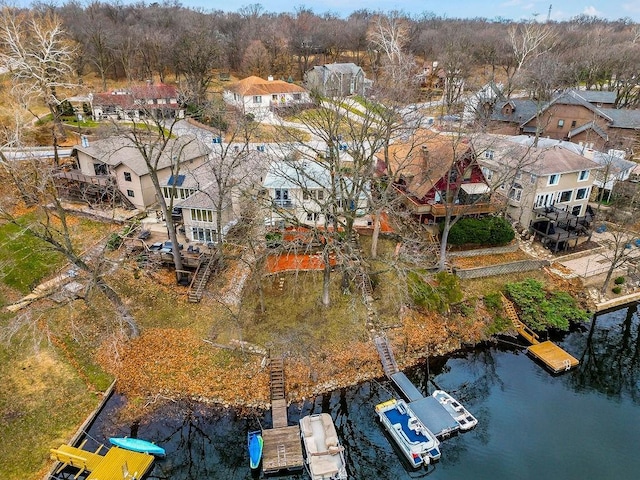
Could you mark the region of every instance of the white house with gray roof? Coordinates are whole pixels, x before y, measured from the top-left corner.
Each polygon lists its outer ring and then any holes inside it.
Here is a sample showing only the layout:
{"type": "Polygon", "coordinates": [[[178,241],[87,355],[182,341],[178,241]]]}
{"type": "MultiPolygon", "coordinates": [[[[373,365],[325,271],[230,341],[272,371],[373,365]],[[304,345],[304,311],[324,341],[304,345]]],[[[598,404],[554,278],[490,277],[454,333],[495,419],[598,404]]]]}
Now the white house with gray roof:
{"type": "Polygon", "coordinates": [[[364,215],[367,205],[367,192],[355,192],[354,185],[349,177],[345,176],[332,180],[330,172],[321,161],[311,161],[301,160],[285,161],[279,160],[272,163],[263,183],[264,192],[269,210],[265,223],[272,225],[324,225],[334,213],[339,215],[346,210],[355,211],[356,216],[364,215]]]}
{"type": "Polygon", "coordinates": [[[126,137],[114,137],[88,142],[75,146],[71,154],[77,158],[77,166],[80,171],[78,177],[91,180],[98,184],[100,179],[108,178],[115,179],[118,188],[136,208],[144,210],[156,203],[156,193],[147,163],[139,148],[144,147],[150,151],[149,159],[153,159],[158,177],[161,182],[166,182],[174,171],[178,170],[181,175],[203,164],[208,159],[209,148],[192,135],[169,140],[162,153],[159,144],[150,143],[146,145],[139,146],[126,137]]]}

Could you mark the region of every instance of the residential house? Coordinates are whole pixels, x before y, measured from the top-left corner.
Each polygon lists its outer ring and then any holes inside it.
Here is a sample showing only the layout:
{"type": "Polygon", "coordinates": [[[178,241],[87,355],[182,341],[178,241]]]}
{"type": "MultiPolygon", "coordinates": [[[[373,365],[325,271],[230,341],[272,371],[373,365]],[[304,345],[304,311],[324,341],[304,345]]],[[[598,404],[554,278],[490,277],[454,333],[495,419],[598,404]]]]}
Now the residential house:
{"type": "Polygon", "coordinates": [[[137,120],[148,116],[158,118],[184,118],[184,109],[178,101],[178,91],[175,86],[164,84],[147,84],[140,86],[135,86],[103,93],[90,94],[90,98],[92,113],[95,120],[107,119],[116,120],[137,120]]]}
{"type": "MultiPolygon", "coordinates": [[[[626,152],[619,150],[610,149],[607,153],[600,152],[582,145],[567,141],[544,138],[539,138],[536,145],[540,148],[550,148],[555,146],[559,146],[572,152],[580,155],[599,164],[602,167],[594,173],[594,181],[591,198],[593,199],[602,195],[602,198],[609,198],[615,185],[630,179],[632,173],[637,164],[624,158],[626,152]]],[[[534,143],[534,138],[526,135],[510,137],[511,141],[530,146],[534,143]]]]}
{"type": "MultiPolygon", "coordinates": [[[[85,141],[72,149],[72,154],[77,160],[77,170],[62,173],[61,178],[81,184],[99,185],[107,180],[116,185],[120,193],[128,199],[132,206],[144,210],[157,202],[156,191],[152,181],[149,168],[137,145],[126,137],[112,137],[89,142],[85,141]]],[[[204,164],[208,157],[210,149],[195,137],[184,136],[169,141],[158,159],[156,170],[159,179],[164,182],[170,177],[178,162],[180,174],[204,164]]],[[[153,144],[146,147],[153,148],[153,144]]]]}
{"type": "Polygon", "coordinates": [[[170,203],[172,196],[174,208],[180,212],[185,235],[192,242],[207,244],[218,241],[218,228],[223,239],[229,229],[239,221],[243,213],[256,208],[256,199],[269,163],[269,156],[261,149],[253,148],[249,150],[245,144],[229,145],[225,155],[242,155],[242,162],[236,162],[227,157],[223,160],[219,152],[213,151],[208,162],[196,168],[171,177],[162,183],[163,196],[170,203]],[[229,191],[221,191],[216,179],[225,179],[229,191]],[[218,224],[218,207],[221,214],[220,224],[218,224]]]}
{"type": "Polygon", "coordinates": [[[223,98],[226,103],[235,107],[244,113],[254,115],[257,120],[262,119],[272,111],[277,111],[277,109],[307,106],[311,104],[310,94],[302,87],[293,83],[280,80],[275,80],[270,76],[266,80],[256,76],[251,76],[228,86],[223,93],[223,98]]]}
{"type": "Polygon", "coordinates": [[[353,95],[364,95],[369,83],[362,68],[353,63],[333,63],[319,66],[315,66],[304,74],[304,85],[309,91],[313,91],[324,97],[338,98],[353,95]]]}
{"type": "Polygon", "coordinates": [[[491,202],[490,190],[483,173],[475,160],[473,151],[467,139],[442,134],[434,136],[433,132],[423,133],[424,137],[411,143],[398,142],[389,146],[390,170],[388,171],[381,152],[376,155],[378,160],[377,171],[379,175],[389,177],[407,209],[423,223],[436,223],[446,216],[448,211],[452,216],[467,215],[481,215],[496,212],[498,207],[491,202]]]}
{"type": "Polygon", "coordinates": [[[545,210],[560,211],[575,220],[586,217],[588,212],[588,203],[597,173],[601,166],[592,160],[560,145],[556,140],[534,146],[531,138],[528,144],[522,143],[515,137],[486,134],[475,136],[472,141],[475,152],[486,178],[498,194],[506,200],[506,214],[525,228],[535,221],[546,216],[545,210]]]}
{"type": "Polygon", "coordinates": [[[491,131],[495,133],[536,135],[559,140],[568,140],[602,152],[611,149],[630,150],[640,128],[640,110],[617,109],[611,108],[611,92],[596,92],[569,90],[558,95],[548,102],[541,102],[529,99],[513,99],[497,102],[491,116],[492,127],[491,131]]]}
{"type": "Polygon", "coordinates": [[[334,213],[340,214],[346,210],[354,211],[357,217],[365,214],[367,206],[367,197],[366,192],[361,192],[353,198],[349,198],[353,189],[353,185],[349,177],[343,177],[339,183],[343,187],[342,191],[333,192],[331,174],[327,167],[320,161],[294,160],[279,160],[272,163],[263,182],[264,194],[268,202],[269,211],[265,223],[269,225],[278,225],[282,226],[291,225],[324,225],[334,213]]]}

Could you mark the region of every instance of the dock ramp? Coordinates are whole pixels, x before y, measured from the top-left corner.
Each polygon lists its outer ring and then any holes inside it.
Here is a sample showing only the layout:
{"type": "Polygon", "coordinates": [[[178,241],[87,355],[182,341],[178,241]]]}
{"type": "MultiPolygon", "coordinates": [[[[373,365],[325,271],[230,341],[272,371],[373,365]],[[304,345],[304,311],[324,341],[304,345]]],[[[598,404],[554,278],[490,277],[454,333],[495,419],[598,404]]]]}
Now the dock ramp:
{"type": "Polygon", "coordinates": [[[397,372],[390,377],[396,386],[398,390],[405,398],[409,402],[413,402],[422,399],[424,396],[406,376],[403,372],[397,372]]]}
{"type": "Polygon", "coordinates": [[[389,342],[386,336],[381,335],[377,335],[374,339],[374,343],[379,354],[385,375],[389,378],[395,373],[399,372],[399,369],[395,359],[389,342]]]}

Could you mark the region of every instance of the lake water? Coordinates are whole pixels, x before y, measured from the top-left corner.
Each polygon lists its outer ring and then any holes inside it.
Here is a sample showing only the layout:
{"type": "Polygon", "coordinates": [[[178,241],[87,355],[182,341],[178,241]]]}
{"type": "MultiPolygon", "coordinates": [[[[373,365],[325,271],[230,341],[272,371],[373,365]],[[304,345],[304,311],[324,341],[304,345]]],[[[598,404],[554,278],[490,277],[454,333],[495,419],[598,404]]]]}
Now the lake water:
{"type": "MultiPolygon", "coordinates": [[[[315,401],[289,407],[290,423],[309,413],[328,412],[333,416],[346,453],[350,479],[407,479],[427,477],[431,479],[536,479],[631,479],[640,477],[640,324],[636,306],[599,315],[583,329],[554,340],[582,362],[576,370],[554,377],[511,343],[511,339],[443,359],[433,359],[427,364],[406,373],[420,389],[432,391],[435,384],[458,397],[479,420],[478,428],[442,442],[442,459],[433,466],[414,471],[407,466],[375,419],[374,405],[393,397],[392,389],[388,381],[370,382],[319,397],[315,401]]],[[[163,408],[155,417],[133,427],[141,438],[153,440],[167,449],[167,458],[157,462],[150,478],[180,480],[227,479],[251,479],[246,450],[246,432],[261,423],[270,427],[269,413],[263,418],[239,418],[233,413],[194,403],[175,403],[163,408]]],[[[99,442],[106,442],[109,436],[132,435],[132,425],[118,425],[113,414],[123,400],[115,396],[88,433],[99,442]]],[[[303,479],[307,475],[299,474],[282,478],[303,479]]]]}

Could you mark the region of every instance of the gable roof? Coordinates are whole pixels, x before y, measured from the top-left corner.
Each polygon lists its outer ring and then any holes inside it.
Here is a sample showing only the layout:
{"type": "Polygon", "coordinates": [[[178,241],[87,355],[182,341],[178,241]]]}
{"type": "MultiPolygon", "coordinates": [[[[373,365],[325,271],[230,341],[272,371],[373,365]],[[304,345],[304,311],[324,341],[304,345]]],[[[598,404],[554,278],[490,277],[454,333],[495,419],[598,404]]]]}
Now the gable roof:
{"type": "Polygon", "coordinates": [[[350,63],[336,63],[326,64],[322,66],[313,68],[322,68],[327,70],[332,73],[347,74],[355,75],[362,71],[361,67],[353,63],[349,62],[350,63]]]}
{"type": "MultiPolygon", "coordinates": [[[[454,158],[458,161],[465,157],[470,147],[466,139],[458,138],[447,135],[438,135],[434,136],[433,132],[427,132],[424,137],[416,142],[408,143],[394,143],[389,146],[389,162],[395,176],[400,175],[407,180],[406,191],[421,200],[449,171],[454,158]]],[[[380,153],[376,156],[380,159],[380,153]]]]}
{"type": "Polygon", "coordinates": [[[256,76],[250,76],[235,83],[229,86],[228,90],[232,92],[237,93],[243,96],[258,95],[266,95],[286,93],[298,93],[307,92],[304,88],[292,83],[287,82],[280,80],[266,80],[256,76]]]}
{"type": "MultiPolygon", "coordinates": [[[[174,108],[178,107],[177,99],[178,95],[178,91],[176,87],[172,85],[162,84],[150,85],[133,86],[127,89],[115,90],[93,94],[92,101],[93,105],[108,105],[119,106],[123,108],[133,108],[137,100],[153,100],[164,99],[168,102],[162,105],[163,108],[174,108]]],[[[143,106],[147,105],[144,102],[143,106]]]]}
{"type": "Polygon", "coordinates": [[[509,168],[516,168],[525,172],[540,176],[577,172],[600,168],[599,164],[577,153],[574,149],[564,148],[561,143],[570,143],[549,139],[539,139],[538,146],[534,147],[534,138],[526,136],[519,136],[515,137],[504,135],[481,134],[473,137],[471,141],[480,163],[499,167],[504,165],[509,168]],[[480,152],[493,151],[492,158],[488,158],[480,152]]]}
{"type": "Polygon", "coordinates": [[[516,123],[521,124],[527,119],[535,116],[538,106],[537,102],[529,99],[514,99],[496,102],[494,110],[491,116],[491,120],[516,123]],[[507,103],[511,105],[514,111],[510,114],[503,114],[502,110],[507,103]]]}
{"type": "Polygon", "coordinates": [[[576,90],[574,89],[570,91],[577,94],[590,103],[599,104],[614,104],[617,97],[617,93],[610,91],[588,90],[576,90]]]}
{"type": "MultiPolygon", "coordinates": [[[[124,165],[130,169],[139,177],[148,174],[149,170],[143,156],[137,146],[127,137],[119,136],[93,141],[87,146],[78,145],[73,148],[72,155],[82,152],[97,160],[113,167],[124,165]]],[[[194,136],[183,136],[178,138],[169,140],[157,163],[157,170],[161,170],[170,166],[174,158],[178,157],[182,163],[207,155],[210,149],[194,136]]],[[[144,146],[151,149],[151,156],[155,157],[152,149],[159,150],[160,145],[151,143],[144,146]]]]}

